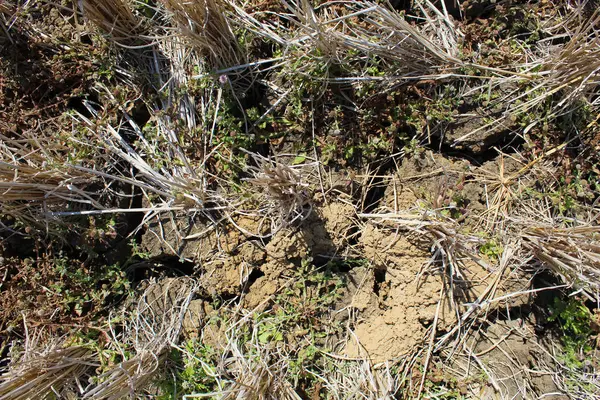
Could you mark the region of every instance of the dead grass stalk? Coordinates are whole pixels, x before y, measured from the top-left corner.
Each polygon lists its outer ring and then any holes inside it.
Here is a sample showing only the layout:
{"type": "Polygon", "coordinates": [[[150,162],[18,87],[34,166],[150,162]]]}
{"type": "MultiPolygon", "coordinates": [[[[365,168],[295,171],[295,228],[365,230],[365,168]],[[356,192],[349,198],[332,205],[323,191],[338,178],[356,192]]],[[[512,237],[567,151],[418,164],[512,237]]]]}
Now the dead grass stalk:
{"type": "Polygon", "coordinates": [[[99,27],[102,32],[106,34],[117,43],[129,46],[134,45],[139,38],[142,31],[142,20],[136,16],[132,9],[132,5],[126,0],[83,0],[81,4],[84,14],[89,20],[99,27]]]}
{"type": "Polygon", "coordinates": [[[10,371],[0,377],[0,400],[15,400],[38,399],[58,397],[65,395],[64,389],[75,389],[82,384],[78,381],[95,365],[93,352],[89,349],[84,347],[76,346],[56,349],[49,349],[39,356],[31,357],[12,366],[10,371]]]}

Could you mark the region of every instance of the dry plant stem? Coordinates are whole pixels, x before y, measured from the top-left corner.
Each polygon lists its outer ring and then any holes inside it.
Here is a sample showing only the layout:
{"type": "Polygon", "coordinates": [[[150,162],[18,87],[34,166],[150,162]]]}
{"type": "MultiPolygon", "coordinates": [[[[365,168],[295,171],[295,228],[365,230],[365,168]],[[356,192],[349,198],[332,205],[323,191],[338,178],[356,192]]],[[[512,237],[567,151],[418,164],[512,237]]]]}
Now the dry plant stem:
{"type": "Polygon", "coordinates": [[[96,366],[93,362],[94,357],[92,351],[83,347],[69,347],[61,349],[54,350],[35,358],[13,365],[9,372],[0,377],[0,400],[14,400],[39,399],[50,397],[62,393],[63,388],[75,385],[77,381],[85,375],[92,367],[96,366]]]}
{"type": "Polygon", "coordinates": [[[504,250],[497,268],[494,277],[473,303],[469,305],[469,308],[459,316],[459,323],[455,326],[445,335],[439,338],[435,346],[435,351],[439,351],[450,339],[455,338],[457,339],[453,345],[454,350],[467,336],[468,331],[463,331],[462,327],[468,327],[473,326],[469,323],[474,321],[483,314],[487,313],[490,301],[494,297],[500,283],[507,270],[513,261],[513,257],[516,251],[515,245],[507,245],[504,250]]]}
{"type": "Polygon", "coordinates": [[[200,0],[196,1],[176,0],[162,0],[162,2],[175,20],[180,31],[188,39],[190,44],[209,60],[209,64],[216,70],[231,67],[242,63],[241,52],[236,38],[231,28],[227,15],[228,4],[222,0],[200,0]]]}
{"type": "MultiPolygon", "coordinates": [[[[312,209],[311,202],[310,187],[303,176],[301,168],[311,167],[309,165],[289,166],[275,160],[268,159],[257,154],[248,153],[254,160],[257,166],[248,166],[248,170],[253,176],[247,180],[258,204],[258,210],[259,214],[271,220],[271,234],[307,217],[312,209]]],[[[316,168],[320,168],[317,162],[316,168]]]]}
{"type": "Polygon", "coordinates": [[[153,381],[163,364],[168,350],[177,343],[184,319],[191,300],[199,287],[197,282],[190,278],[172,278],[163,283],[151,283],[138,300],[138,303],[134,310],[126,311],[122,318],[124,322],[122,333],[118,336],[113,329],[115,347],[120,350],[130,347],[133,355],[114,368],[99,376],[100,383],[87,389],[84,399],[107,399],[114,400],[139,394],[143,388],[153,381]]]}
{"type": "Polygon", "coordinates": [[[433,323],[431,329],[430,337],[428,341],[428,345],[425,362],[424,363],[422,376],[418,391],[417,398],[421,398],[425,382],[429,369],[429,365],[431,358],[434,346],[434,341],[437,334],[437,326],[439,319],[439,315],[441,306],[444,300],[445,285],[442,284],[439,295],[439,299],[436,307],[436,311],[433,323]]]}
{"type": "Polygon", "coordinates": [[[537,226],[532,223],[522,231],[522,235],[524,247],[530,251],[541,261],[542,265],[548,267],[565,282],[583,291],[590,300],[597,301],[600,297],[600,227],[591,225],[587,226],[578,226],[567,228],[551,226],[537,226]]]}
{"type": "Polygon", "coordinates": [[[125,45],[133,45],[139,37],[142,22],[134,14],[129,3],[125,0],[82,0],[80,3],[82,7],[84,15],[117,43],[125,45]]]}

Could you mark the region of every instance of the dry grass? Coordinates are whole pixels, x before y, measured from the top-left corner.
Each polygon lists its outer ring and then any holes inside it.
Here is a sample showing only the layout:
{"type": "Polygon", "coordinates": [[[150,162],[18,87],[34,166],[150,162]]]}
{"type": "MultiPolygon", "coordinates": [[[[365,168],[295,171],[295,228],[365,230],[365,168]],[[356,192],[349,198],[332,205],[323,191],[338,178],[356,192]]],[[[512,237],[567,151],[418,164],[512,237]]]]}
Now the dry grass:
{"type": "Polygon", "coordinates": [[[218,392],[199,394],[190,394],[183,398],[211,398],[216,396],[225,400],[268,399],[301,400],[301,398],[289,380],[288,370],[289,366],[289,356],[263,345],[236,344],[232,343],[228,349],[231,355],[223,358],[222,363],[217,366],[217,371],[218,386],[223,387],[218,392]]]}
{"type": "Polygon", "coordinates": [[[205,58],[205,62],[214,69],[223,69],[241,64],[243,60],[240,47],[230,25],[228,14],[228,4],[222,0],[202,0],[196,1],[174,0],[161,0],[168,11],[178,30],[176,34],[180,34],[187,38],[189,45],[205,58]]]}
{"type": "Polygon", "coordinates": [[[547,161],[554,155],[564,149],[567,145],[563,144],[548,150],[531,160],[527,159],[520,154],[506,155],[500,152],[498,156],[498,167],[493,169],[482,167],[475,169],[472,181],[481,184],[485,189],[486,203],[486,211],[473,217],[480,218],[482,227],[486,232],[493,233],[494,231],[507,229],[507,225],[510,221],[512,215],[520,213],[526,191],[533,189],[538,182],[543,182],[547,186],[546,190],[551,191],[555,185],[553,177],[557,175],[556,168],[552,163],[547,161]],[[512,170],[508,170],[509,161],[513,165],[512,170]]]}
{"type": "MultiPolygon", "coordinates": [[[[278,16],[289,21],[290,28],[283,27],[274,22],[260,21],[236,7],[239,20],[243,22],[245,28],[272,41],[285,46],[291,57],[305,58],[308,62],[302,64],[294,63],[290,74],[309,73],[306,68],[316,61],[330,65],[370,65],[376,56],[381,59],[390,74],[383,79],[414,78],[441,72],[445,68],[459,66],[457,42],[459,33],[449,17],[428,2],[420,7],[426,23],[420,26],[416,26],[410,23],[403,17],[385,6],[369,2],[355,2],[327,3],[316,8],[306,0],[302,0],[295,2],[283,2],[289,13],[278,16]]],[[[356,80],[367,79],[371,77],[351,76],[338,79],[356,80]]]]}
{"type": "Polygon", "coordinates": [[[553,273],[575,289],[583,291],[591,301],[597,301],[600,295],[600,227],[594,224],[576,224],[570,227],[550,226],[532,223],[524,228],[521,233],[524,248],[530,251],[543,267],[550,269],[553,273]]]}
{"type": "Polygon", "coordinates": [[[150,284],[137,300],[135,307],[123,313],[121,320],[122,328],[118,334],[116,329],[111,328],[113,335],[112,347],[122,353],[123,361],[118,365],[100,375],[97,379],[98,383],[87,389],[83,398],[88,399],[120,399],[127,396],[134,397],[155,380],[163,367],[168,350],[178,342],[184,318],[187,312],[190,302],[198,288],[198,284],[191,278],[174,278],[150,284]],[[130,354],[126,357],[125,350],[130,354]]]}
{"type": "Polygon", "coordinates": [[[311,187],[308,181],[306,172],[310,165],[304,164],[295,166],[285,164],[279,161],[263,157],[257,154],[250,154],[256,166],[248,166],[247,169],[252,177],[247,179],[249,192],[253,194],[255,201],[259,203],[255,212],[261,217],[270,221],[270,229],[272,234],[282,229],[306,218],[312,210],[312,200],[311,187]]]}
{"type": "MultiPolygon", "coordinates": [[[[102,114],[95,111],[92,119],[79,114],[77,120],[80,127],[87,129],[89,134],[87,143],[80,143],[92,149],[102,148],[114,156],[112,163],[123,162],[136,169],[137,173],[132,176],[126,168],[122,173],[109,174],[104,170],[99,170],[81,166],[71,166],[77,170],[108,179],[130,183],[140,188],[148,198],[150,194],[161,196],[165,203],[165,209],[180,209],[184,207],[174,205],[177,201],[196,206],[202,205],[205,194],[205,185],[203,173],[193,168],[187,158],[186,154],[179,144],[169,117],[157,118],[155,126],[157,135],[150,140],[146,139],[142,130],[124,109],[116,124],[109,122],[98,126],[97,121],[101,120],[102,114]],[[130,145],[122,135],[124,129],[132,130],[137,137],[137,149],[130,145]],[[165,160],[176,161],[166,168],[159,168],[165,160]]],[[[107,89],[106,94],[112,96],[107,89]]]]}
{"type": "Polygon", "coordinates": [[[12,5],[8,4],[0,4],[0,45],[4,40],[8,41],[12,43],[13,41],[10,32],[10,26],[13,13],[12,5]]]}
{"type": "Polygon", "coordinates": [[[600,57],[600,31],[598,27],[600,20],[600,13],[596,12],[589,18],[583,18],[584,1],[568,17],[556,16],[553,26],[547,32],[550,36],[539,43],[533,54],[529,55],[530,61],[522,65],[506,67],[516,72],[501,78],[494,78],[480,88],[484,91],[491,91],[499,87],[514,87],[525,86],[520,90],[511,90],[509,94],[496,102],[507,105],[500,118],[494,118],[480,127],[456,139],[454,144],[464,141],[477,134],[501,125],[508,119],[523,118],[530,123],[523,128],[523,133],[527,133],[535,127],[539,127],[557,118],[587,108],[593,115],[599,111],[600,57]],[[565,44],[551,44],[556,42],[565,44]]]}
{"type": "Polygon", "coordinates": [[[72,208],[90,207],[100,209],[104,208],[97,201],[102,191],[88,189],[99,181],[94,175],[72,168],[66,167],[63,162],[69,151],[68,147],[62,145],[57,141],[42,135],[21,134],[9,136],[0,135],[0,202],[2,215],[21,222],[31,227],[48,228],[48,222],[53,222],[48,217],[50,212],[72,208]]]}
{"type": "MultiPolygon", "coordinates": [[[[101,118],[101,112],[94,111],[95,117],[88,118],[80,114],[77,118],[78,125],[86,128],[90,142],[83,143],[90,148],[103,148],[111,156],[111,162],[115,164],[122,163],[131,167],[114,173],[107,173],[89,166],[69,166],[80,173],[95,176],[100,180],[123,182],[139,188],[148,206],[138,209],[95,208],[95,210],[55,212],[54,216],[101,214],[124,212],[145,212],[143,223],[150,222],[166,212],[178,211],[197,216],[202,216],[216,225],[227,220],[241,230],[234,221],[239,214],[264,219],[260,226],[270,228],[269,235],[306,217],[311,212],[312,190],[311,182],[317,179],[315,169],[320,168],[316,162],[299,165],[288,165],[281,161],[266,158],[254,153],[246,152],[253,165],[240,166],[251,176],[239,190],[232,190],[232,183],[207,171],[206,164],[216,155],[222,155],[206,146],[207,155],[201,162],[189,160],[187,151],[178,139],[181,127],[177,125],[167,115],[154,118],[155,135],[148,140],[142,130],[124,110],[122,119],[117,125],[109,123],[96,124],[101,118]],[[125,128],[133,130],[138,139],[136,149],[126,142],[121,133],[125,128]],[[214,211],[224,214],[219,220],[214,217],[214,211]],[[130,174],[130,170],[135,170],[136,174],[130,174]]],[[[195,125],[196,117],[185,107],[181,118],[186,118],[190,126],[195,125]]],[[[212,139],[212,133],[202,138],[210,143],[212,139]]]]}
{"type": "Polygon", "coordinates": [[[574,27],[570,24],[565,24],[565,31],[562,36],[566,35],[570,39],[558,49],[550,48],[548,58],[543,60],[540,74],[543,78],[540,84],[524,94],[534,93],[543,88],[543,94],[514,108],[515,112],[526,112],[547,98],[558,95],[558,99],[553,106],[553,114],[558,115],[571,111],[581,100],[596,106],[600,105],[597,96],[599,92],[600,76],[600,31],[598,27],[600,22],[600,13],[596,13],[586,21],[578,21],[574,27]]]}
{"type": "Polygon", "coordinates": [[[323,392],[327,394],[328,398],[337,400],[380,399],[393,399],[398,393],[400,388],[399,375],[392,372],[391,363],[384,363],[381,365],[374,365],[370,360],[355,360],[349,361],[338,358],[327,356],[326,366],[321,373],[314,373],[314,377],[321,386],[323,392]]]}
{"type": "Polygon", "coordinates": [[[91,368],[95,366],[94,361],[95,357],[90,349],[83,347],[73,346],[75,347],[55,348],[48,347],[40,354],[35,354],[35,351],[30,349],[23,360],[12,363],[10,371],[0,377],[0,399],[9,400],[45,399],[63,396],[69,393],[74,394],[81,385],[81,380],[91,368]]]}
{"type": "Polygon", "coordinates": [[[85,17],[101,29],[101,31],[117,43],[128,46],[139,45],[138,41],[143,30],[143,21],[133,12],[132,5],[128,0],[83,0],[81,4],[85,17]]]}

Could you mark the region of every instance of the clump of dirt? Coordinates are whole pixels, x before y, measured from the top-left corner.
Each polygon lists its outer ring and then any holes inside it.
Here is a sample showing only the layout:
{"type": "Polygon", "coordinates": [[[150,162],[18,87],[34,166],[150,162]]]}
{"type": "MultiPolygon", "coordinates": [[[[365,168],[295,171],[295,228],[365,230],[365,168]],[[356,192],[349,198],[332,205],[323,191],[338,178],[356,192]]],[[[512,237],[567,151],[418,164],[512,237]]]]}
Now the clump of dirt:
{"type": "Polygon", "coordinates": [[[355,208],[347,203],[336,202],[315,209],[311,215],[297,228],[284,229],[276,233],[266,247],[268,256],[273,259],[288,260],[305,258],[309,256],[330,258],[343,252],[344,248],[347,244],[348,236],[355,225],[353,221],[355,214],[355,208]]]}
{"type": "MultiPolygon", "coordinates": [[[[348,341],[344,351],[349,357],[365,356],[375,361],[394,359],[410,352],[421,343],[435,320],[437,331],[447,330],[457,322],[457,311],[463,311],[485,291],[497,275],[497,271],[486,268],[485,262],[464,261],[460,269],[461,277],[455,283],[454,304],[445,289],[449,272],[424,273],[424,267],[432,263],[432,241],[424,235],[404,229],[391,229],[367,223],[361,227],[358,242],[351,250],[367,263],[342,273],[346,279],[345,295],[336,304],[335,310],[349,309],[356,318],[354,325],[355,340],[348,341]]],[[[267,241],[253,240],[235,228],[208,231],[205,225],[186,222],[187,228],[178,220],[163,222],[163,240],[149,240],[158,230],[152,227],[146,232],[142,243],[146,246],[161,243],[154,251],[165,251],[165,243],[173,249],[184,243],[180,254],[199,263],[202,274],[200,284],[204,293],[211,298],[240,299],[243,309],[266,309],[275,295],[285,286],[303,261],[309,259],[326,261],[349,253],[349,237],[357,228],[355,208],[350,204],[338,201],[317,207],[299,226],[282,229],[267,241]],[[183,239],[181,232],[185,232],[189,239],[183,239]]],[[[408,210],[420,206],[420,202],[436,202],[441,207],[452,200],[454,193],[466,191],[465,179],[476,169],[464,160],[452,160],[428,151],[406,159],[382,198],[381,209],[408,210]]],[[[526,289],[529,283],[516,271],[505,271],[495,296],[526,289]]],[[[518,306],[527,300],[526,295],[495,303],[493,307],[518,306]]],[[[249,231],[259,228],[255,220],[235,222],[249,231]]],[[[480,193],[473,192],[472,204],[480,204],[480,193]]],[[[487,168],[495,169],[497,165],[490,164],[487,168]]],[[[340,319],[348,313],[338,313],[340,319]]],[[[204,306],[198,305],[200,315],[204,306]]]]}
{"type": "Polygon", "coordinates": [[[202,276],[201,284],[207,293],[214,297],[234,297],[239,295],[250,285],[254,275],[258,274],[258,279],[265,274],[266,267],[264,261],[266,254],[264,250],[259,246],[250,242],[246,242],[241,245],[235,255],[209,261],[202,264],[204,272],[202,276]]]}
{"type": "Polygon", "coordinates": [[[166,215],[147,223],[141,241],[141,250],[150,257],[156,257],[164,255],[173,255],[198,262],[203,262],[213,259],[222,252],[229,254],[234,253],[239,246],[255,234],[263,234],[264,230],[257,219],[248,217],[240,217],[235,222],[243,231],[231,225],[221,225],[217,228],[210,223],[183,215],[166,215]]]}
{"type": "Polygon", "coordinates": [[[243,299],[243,306],[249,309],[265,308],[274,295],[282,288],[289,279],[284,276],[295,268],[294,264],[273,260],[263,264],[260,270],[264,275],[258,277],[254,283],[249,288],[243,299]]]}
{"type": "MultiPolygon", "coordinates": [[[[241,296],[244,308],[253,309],[261,305],[267,305],[269,299],[289,280],[290,272],[295,270],[302,261],[311,257],[329,259],[345,251],[348,244],[348,236],[354,227],[355,210],[353,206],[342,202],[334,202],[320,207],[316,207],[308,218],[297,227],[286,228],[278,232],[265,244],[260,240],[253,239],[233,226],[223,229],[208,230],[204,224],[186,220],[165,218],[161,220],[162,228],[156,223],[149,226],[142,239],[143,250],[154,256],[172,254],[191,259],[198,263],[202,274],[200,284],[204,292],[210,297],[230,299],[241,296]],[[188,239],[184,237],[182,231],[186,234],[188,239]]],[[[257,221],[246,218],[236,221],[236,225],[250,232],[260,229],[257,221]]]]}
{"type": "Polygon", "coordinates": [[[553,378],[556,373],[556,365],[551,353],[552,346],[547,339],[537,336],[533,325],[526,320],[510,320],[506,321],[499,321],[479,331],[475,340],[474,353],[486,367],[493,384],[484,388],[482,398],[494,398],[498,396],[502,398],[521,399],[531,398],[531,392],[535,393],[537,398],[568,399],[557,386],[553,378]]]}
{"type": "Polygon", "coordinates": [[[182,322],[182,334],[189,338],[196,338],[204,326],[207,316],[214,312],[214,310],[209,303],[202,299],[195,299],[190,302],[186,313],[182,322]]]}
{"type": "MultiPolygon", "coordinates": [[[[442,291],[447,284],[444,272],[434,275],[428,274],[422,275],[423,269],[431,260],[430,245],[421,238],[410,233],[394,232],[367,225],[359,241],[365,255],[375,268],[368,271],[369,275],[361,277],[362,286],[356,289],[352,304],[360,311],[355,330],[357,342],[349,342],[345,352],[351,356],[365,356],[375,361],[383,361],[397,358],[410,351],[423,342],[427,331],[437,317],[436,330],[441,331],[447,330],[456,324],[458,311],[465,312],[468,304],[476,300],[494,282],[496,271],[488,271],[480,264],[473,262],[465,262],[461,270],[462,278],[456,285],[454,297],[457,304],[452,304],[448,293],[442,291]]],[[[527,289],[529,283],[520,273],[514,272],[505,272],[495,293],[497,297],[527,289]]],[[[492,307],[520,306],[528,301],[528,295],[511,297],[506,301],[495,303],[492,307]]]]}
{"type": "MultiPolygon", "coordinates": [[[[489,287],[500,272],[496,268],[486,267],[485,261],[463,260],[460,270],[461,279],[456,281],[453,295],[456,304],[451,304],[448,292],[441,292],[448,279],[448,271],[422,275],[424,267],[431,264],[433,242],[429,238],[406,229],[383,228],[369,223],[362,227],[359,240],[360,252],[374,268],[360,275],[361,286],[350,289],[355,291],[352,303],[360,312],[355,330],[356,340],[347,344],[346,353],[351,356],[366,356],[378,361],[396,358],[412,350],[423,341],[428,329],[437,317],[437,331],[445,331],[457,322],[457,312],[466,311],[466,305],[478,299],[489,287]]],[[[424,209],[453,207],[463,213],[485,210],[485,196],[480,185],[471,177],[483,173],[489,175],[498,174],[501,163],[507,174],[519,169],[519,163],[511,159],[499,159],[488,162],[481,167],[475,167],[465,160],[453,160],[429,151],[424,151],[405,159],[387,188],[381,201],[379,211],[384,212],[417,212],[424,209]]],[[[504,271],[494,293],[496,297],[527,290],[530,284],[522,271],[504,271]]],[[[494,303],[492,307],[519,307],[529,300],[527,294],[508,298],[501,302],[494,303]]]]}
{"type": "Polygon", "coordinates": [[[328,205],[316,208],[310,216],[297,228],[284,229],[276,233],[265,247],[266,257],[266,263],[259,267],[262,274],[250,287],[245,297],[245,304],[251,308],[258,306],[262,301],[275,293],[286,281],[287,272],[294,270],[302,261],[311,257],[328,260],[339,254],[343,253],[348,243],[348,235],[355,225],[353,221],[355,214],[354,207],[345,203],[335,202],[328,205]]]}
{"type": "MultiPolygon", "coordinates": [[[[365,294],[358,292],[363,301],[360,305],[363,309],[356,325],[355,334],[358,342],[349,341],[345,352],[350,356],[365,356],[375,361],[380,361],[397,358],[408,352],[423,340],[425,332],[435,317],[442,282],[440,277],[427,277],[420,282],[416,279],[424,264],[429,260],[430,255],[427,244],[407,235],[395,234],[381,230],[368,224],[363,230],[359,242],[367,259],[376,268],[372,272],[373,292],[378,292],[376,299],[369,297],[367,305],[364,304],[365,294]]],[[[451,310],[445,305],[441,311],[443,320],[451,318],[451,310]]]]}
{"type": "Polygon", "coordinates": [[[336,308],[349,307],[355,309],[360,313],[363,312],[369,308],[379,304],[379,298],[375,289],[379,289],[380,293],[382,288],[377,286],[381,282],[376,281],[373,269],[368,267],[356,267],[347,273],[347,280],[346,295],[343,300],[340,301],[341,306],[336,308]]]}
{"type": "Polygon", "coordinates": [[[386,189],[381,205],[389,211],[408,210],[417,206],[419,200],[424,202],[428,206],[443,206],[447,203],[452,201],[455,194],[463,189],[466,177],[472,173],[473,167],[467,160],[454,160],[428,150],[415,153],[404,160],[386,189]]]}
{"type": "Polygon", "coordinates": [[[511,176],[518,176],[518,172],[526,167],[526,163],[520,161],[517,157],[501,155],[478,166],[473,164],[467,160],[454,159],[428,151],[422,151],[405,159],[394,175],[386,189],[380,205],[381,212],[398,212],[430,210],[434,209],[440,211],[444,210],[461,223],[472,227],[476,230],[481,228],[477,226],[481,221],[481,217],[490,207],[496,193],[511,176]]]}

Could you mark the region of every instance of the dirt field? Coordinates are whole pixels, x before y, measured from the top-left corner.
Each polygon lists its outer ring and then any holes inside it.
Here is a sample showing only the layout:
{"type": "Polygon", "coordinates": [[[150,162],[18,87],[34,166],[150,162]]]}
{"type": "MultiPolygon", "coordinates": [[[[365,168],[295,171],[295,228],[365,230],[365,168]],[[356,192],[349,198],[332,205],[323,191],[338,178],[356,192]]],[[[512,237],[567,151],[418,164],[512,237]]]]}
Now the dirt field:
{"type": "Polygon", "coordinates": [[[600,321],[600,18],[596,2],[544,1],[391,2],[338,1],[57,1],[0,1],[0,400],[17,399],[522,399],[600,399],[599,345],[600,321]]]}

